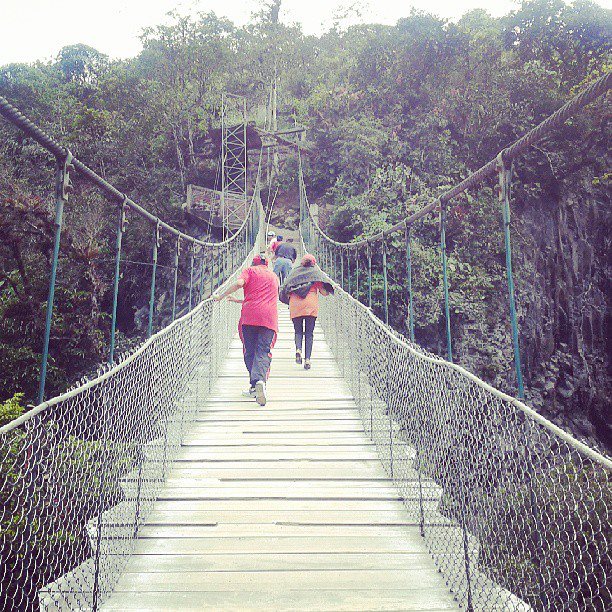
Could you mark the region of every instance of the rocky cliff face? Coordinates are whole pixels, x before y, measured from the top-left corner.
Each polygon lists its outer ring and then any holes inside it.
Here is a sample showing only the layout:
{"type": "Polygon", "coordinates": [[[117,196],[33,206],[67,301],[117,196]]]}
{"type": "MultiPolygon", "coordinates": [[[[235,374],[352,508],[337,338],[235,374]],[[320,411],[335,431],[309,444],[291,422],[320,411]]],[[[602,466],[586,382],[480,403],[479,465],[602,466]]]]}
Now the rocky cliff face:
{"type": "Polygon", "coordinates": [[[515,231],[521,243],[517,251],[517,283],[523,359],[528,403],[560,425],[593,443],[597,439],[609,448],[612,437],[610,418],[610,350],[606,339],[611,317],[606,297],[610,290],[610,200],[593,189],[590,178],[585,178],[568,189],[562,189],[559,196],[528,205],[517,201],[515,231]]]}

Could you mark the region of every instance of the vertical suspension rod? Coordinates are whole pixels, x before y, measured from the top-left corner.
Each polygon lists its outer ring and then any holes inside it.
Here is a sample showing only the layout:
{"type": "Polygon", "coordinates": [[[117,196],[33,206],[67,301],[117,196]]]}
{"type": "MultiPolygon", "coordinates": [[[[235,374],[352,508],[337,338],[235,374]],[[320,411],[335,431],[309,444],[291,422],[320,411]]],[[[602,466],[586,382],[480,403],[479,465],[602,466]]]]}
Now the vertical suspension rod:
{"type": "Polygon", "coordinates": [[[147,337],[150,338],[153,330],[154,306],[156,281],[156,277],[158,258],[158,249],[161,243],[160,225],[157,222],[155,229],[152,258],[153,263],[152,270],[150,293],[149,306],[148,320],[147,337]]]}
{"type": "Polygon", "coordinates": [[[387,325],[389,324],[388,294],[388,281],[387,258],[387,244],[384,239],[382,242],[383,272],[383,298],[384,320],[387,325]]]}
{"type": "Polygon", "coordinates": [[[414,315],[413,304],[412,281],[412,269],[411,246],[411,226],[407,225],[405,230],[406,252],[406,267],[408,302],[408,327],[409,337],[412,342],[415,342],[414,329],[414,315]]]}
{"type": "Polygon", "coordinates": [[[116,329],[118,298],[118,294],[120,275],[120,267],[122,248],[122,238],[126,228],[126,217],[127,207],[125,203],[126,197],[123,204],[119,207],[118,223],[116,235],[115,264],[113,290],[113,298],[111,318],[110,343],[108,361],[109,365],[114,364],[114,357],[116,337],[116,329]]]}
{"type": "Polygon", "coordinates": [[[519,399],[524,399],[524,387],[519,343],[519,339],[515,295],[515,289],[513,277],[510,228],[510,193],[511,187],[512,165],[509,167],[505,166],[501,153],[498,157],[499,187],[499,195],[502,211],[503,226],[505,245],[505,256],[509,303],[510,317],[515,368],[517,381],[518,395],[519,399]]]}
{"type": "Polygon", "coordinates": [[[44,398],[49,351],[50,336],[53,313],[55,291],[63,218],[63,208],[68,198],[68,192],[71,188],[69,171],[73,168],[71,163],[72,156],[69,151],[63,161],[57,160],[55,195],[55,216],[54,223],[55,231],[51,270],[47,303],[45,327],[39,386],[38,403],[42,403],[44,398]]]}
{"type": "Polygon", "coordinates": [[[180,235],[177,239],[174,260],[174,275],[173,282],[172,305],[172,321],[176,320],[175,319],[176,311],[176,298],[177,294],[178,274],[179,269],[180,247],[180,235]]]}
{"type": "Polygon", "coordinates": [[[367,248],[368,270],[368,306],[371,310],[372,306],[372,257],[371,248],[368,242],[367,248]]]}
{"type": "Polygon", "coordinates": [[[192,310],[193,296],[194,267],[195,255],[195,248],[193,243],[190,248],[190,275],[189,294],[188,309],[189,313],[192,310]]]}
{"type": "Polygon", "coordinates": [[[446,237],[446,232],[447,210],[445,202],[441,202],[440,209],[440,239],[441,257],[443,280],[445,323],[447,350],[447,355],[448,361],[453,362],[450,320],[449,291],[447,264],[446,237]]]}

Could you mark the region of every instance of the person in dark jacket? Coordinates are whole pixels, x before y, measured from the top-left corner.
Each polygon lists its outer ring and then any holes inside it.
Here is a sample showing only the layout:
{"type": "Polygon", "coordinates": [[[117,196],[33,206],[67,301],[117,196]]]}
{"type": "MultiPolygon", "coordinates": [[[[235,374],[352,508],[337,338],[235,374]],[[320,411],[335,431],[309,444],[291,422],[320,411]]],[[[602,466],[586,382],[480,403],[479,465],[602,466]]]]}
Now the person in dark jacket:
{"type": "Polygon", "coordinates": [[[280,258],[289,259],[293,264],[297,258],[297,252],[293,244],[293,238],[288,238],[286,242],[283,242],[279,244],[275,252],[275,257],[280,258]]]}
{"type": "Polygon", "coordinates": [[[317,266],[314,256],[307,254],[302,259],[299,265],[292,270],[282,287],[280,296],[281,302],[289,304],[290,314],[294,327],[296,351],[296,363],[302,364],[302,346],[305,338],[304,369],[310,369],[316,319],[318,315],[318,299],[319,293],[325,296],[334,291],[331,279],[317,266]]]}

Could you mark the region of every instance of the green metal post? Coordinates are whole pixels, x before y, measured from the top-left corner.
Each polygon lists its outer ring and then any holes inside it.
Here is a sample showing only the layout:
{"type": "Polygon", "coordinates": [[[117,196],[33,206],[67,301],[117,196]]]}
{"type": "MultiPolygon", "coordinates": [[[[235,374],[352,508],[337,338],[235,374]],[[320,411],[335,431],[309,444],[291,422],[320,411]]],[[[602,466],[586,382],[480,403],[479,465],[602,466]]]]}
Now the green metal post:
{"type": "Polygon", "coordinates": [[[71,168],[72,155],[68,152],[64,160],[58,163],[56,173],[55,204],[55,217],[54,224],[55,228],[54,245],[49,286],[42,357],[38,398],[38,403],[43,403],[44,395],[48,361],[50,336],[54,302],[55,289],[59,257],[64,204],[68,198],[68,192],[71,187],[69,172],[71,168]]]}
{"type": "Polygon", "coordinates": [[[367,247],[368,271],[368,306],[371,310],[372,306],[372,256],[371,251],[369,243],[367,247]]]}
{"type": "Polygon", "coordinates": [[[337,266],[337,260],[335,248],[332,252],[333,260],[333,272],[332,276],[333,280],[337,283],[337,272],[336,274],[337,266]]]}
{"type": "Polygon", "coordinates": [[[445,315],[445,320],[447,347],[447,355],[448,361],[453,362],[450,320],[449,289],[448,282],[447,262],[446,239],[446,228],[447,214],[446,203],[441,202],[440,207],[440,238],[441,258],[443,277],[444,303],[445,315]]]}
{"type": "Polygon", "coordinates": [[[351,251],[347,250],[347,268],[348,288],[348,293],[352,295],[351,290],[351,273],[350,256],[350,252],[351,251]]]}
{"type": "Polygon", "coordinates": [[[520,399],[524,399],[524,386],[522,372],[517,318],[515,296],[515,290],[513,278],[511,245],[510,226],[510,208],[509,204],[510,198],[512,167],[506,168],[500,153],[498,160],[499,182],[499,195],[502,208],[503,226],[505,245],[505,255],[511,326],[515,368],[517,380],[518,396],[520,399]]]}
{"type": "Polygon", "coordinates": [[[158,249],[161,243],[160,224],[156,223],[152,258],[153,262],[151,282],[149,306],[148,321],[147,337],[150,338],[153,330],[154,306],[156,281],[156,275],[158,259],[158,249]]]}
{"type": "Polygon", "coordinates": [[[214,247],[212,247],[210,255],[210,295],[213,295],[215,288],[214,282],[215,276],[215,256],[214,247]]]}
{"type": "Polygon", "coordinates": [[[175,321],[176,307],[177,286],[178,282],[179,261],[180,253],[180,235],[177,239],[175,254],[174,259],[174,275],[173,284],[172,307],[172,321],[175,321]]]}
{"type": "Polygon", "coordinates": [[[345,284],[344,263],[344,252],[341,248],[340,253],[340,257],[341,277],[341,286],[344,291],[345,288],[345,284]]]}
{"type": "Polygon", "coordinates": [[[204,298],[205,271],[205,255],[201,246],[201,255],[200,278],[199,301],[201,302],[204,298]]]}
{"type": "Polygon", "coordinates": [[[119,211],[116,239],[115,265],[113,291],[113,300],[111,318],[110,345],[108,361],[109,365],[113,365],[116,337],[116,328],[118,297],[118,292],[120,276],[120,267],[122,247],[122,237],[126,227],[126,215],[127,207],[125,204],[126,198],[124,198],[124,203],[120,206],[119,211]]]}
{"type": "Polygon", "coordinates": [[[190,250],[190,273],[189,296],[189,306],[188,311],[190,312],[192,309],[193,284],[194,274],[195,248],[193,243],[191,243],[190,250]]]}
{"type": "Polygon", "coordinates": [[[356,296],[355,296],[358,301],[359,299],[359,251],[356,251],[356,296]]]}
{"type": "Polygon", "coordinates": [[[387,244],[385,240],[382,241],[383,265],[383,295],[384,319],[386,324],[390,323],[389,322],[388,299],[388,282],[387,259],[387,244]]]}
{"type": "Polygon", "coordinates": [[[215,290],[219,287],[220,283],[221,271],[221,251],[220,247],[217,251],[215,259],[216,264],[215,267],[215,290]]]}
{"type": "Polygon", "coordinates": [[[406,226],[406,258],[407,280],[408,304],[408,327],[409,337],[412,342],[415,342],[414,327],[413,294],[412,291],[412,272],[411,249],[411,226],[406,226]]]}

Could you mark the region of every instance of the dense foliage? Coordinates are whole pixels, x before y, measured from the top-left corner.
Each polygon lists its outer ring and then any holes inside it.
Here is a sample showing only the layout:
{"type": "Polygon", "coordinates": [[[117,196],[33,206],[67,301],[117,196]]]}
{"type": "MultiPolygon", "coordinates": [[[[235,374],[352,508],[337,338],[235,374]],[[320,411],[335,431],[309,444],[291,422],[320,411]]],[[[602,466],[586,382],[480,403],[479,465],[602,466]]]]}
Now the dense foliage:
{"type": "MultiPolygon", "coordinates": [[[[328,231],[341,241],[370,235],[418,208],[483,163],[566,101],[576,90],[608,69],[612,13],[589,1],[530,0],[504,18],[494,19],[482,10],[474,10],[455,23],[416,11],[392,26],[369,24],[343,29],[337,26],[319,37],[304,35],[299,28],[278,22],[278,2],[269,3],[242,29],[210,13],[191,18],[175,14],[172,24],[144,30],[142,54],[128,61],[112,61],[85,44],[66,47],[54,62],[0,67],[0,92],[124,192],[175,224],[185,224],[180,208],[188,182],[215,186],[216,162],[204,144],[210,129],[218,126],[218,104],[222,90],[247,95],[252,109],[262,110],[274,75],[278,74],[280,125],[305,124],[312,152],[304,157],[311,200],[318,202],[328,231]]],[[[515,165],[513,214],[520,324],[529,402],[584,435],[604,438],[609,384],[604,330],[608,315],[606,288],[611,273],[605,257],[609,229],[606,100],[600,100],[534,148],[515,165]]],[[[0,126],[0,316],[0,398],[22,391],[31,402],[35,394],[51,247],[53,164],[41,149],[4,122],[0,126]]],[[[492,184],[462,198],[451,211],[448,238],[453,331],[457,361],[508,391],[513,389],[500,215],[492,184]]],[[[115,207],[78,180],[68,208],[62,247],[49,388],[55,393],[103,360],[107,345],[115,207]]],[[[437,220],[431,217],[415,228],[413,251],[417,340],[429,349],[444,354],[437,220]]],[[[119,325],[124,334],[136,337],[141,331],[149,268],[126,263],[121,283],[119,325]]],[[[405,330],[406,308],[402,235],[392,244],[391,321],[398,330],[405,330]]],[[[149,229],[133,220],[126,238],[126,260],[150,260],[149,229]]],[[[284,189],[294,190],[295,160],[288,156],[277,180],[284,189]]],[[[375,277],[375,302],[380,308],[382,279],[375,277]]],[[[159,261],[170,262],[172,247],[165,243],[159,261]]],[[[170,275],[162,272],[161,287],[170,287],[170,275]]]]}

